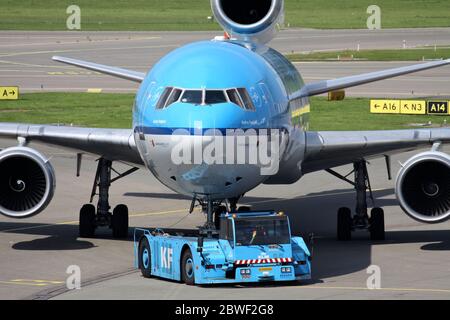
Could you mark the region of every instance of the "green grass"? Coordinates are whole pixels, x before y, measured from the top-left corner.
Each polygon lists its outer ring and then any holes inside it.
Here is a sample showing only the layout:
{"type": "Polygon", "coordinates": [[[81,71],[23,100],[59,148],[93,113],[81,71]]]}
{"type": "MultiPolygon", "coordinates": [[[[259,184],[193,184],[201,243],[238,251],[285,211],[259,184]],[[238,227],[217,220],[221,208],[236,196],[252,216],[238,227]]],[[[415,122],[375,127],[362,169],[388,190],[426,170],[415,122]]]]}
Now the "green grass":
{"type": "Polygon", "coordinates": [[[62,124],[78,126],[100,127],[123,128],[131,128],[131,116],[134,94],[106,94],[84,93],[29,93],[20,95],[20,100],[14,101],[10,101],[0,100],[0,122],[22,122],[29,123],[62,124]]]}
{"type": "MultiPolygon", "coordinates": [[[[79,126],[120,128],[131,128],[131,112],[134,96],[133,94],[108,94],[70,93],[30,93],[21,95],[21,99],[17,101],[0,101],[0,122],[14,122],[56,124],[61,124],[79,126]]],[[[328,102],[324,97],[314,97],[311,102],[311,111],[310,118],[311,130],[367,130],[390,129],[404,129],[410,127],[412,123],[426,123],[431,120],[434,125],[441,125],[445,118],[450,124],[450,117],[445,116],[393,115],[369,114],[369,99],[361,98],[348,98],[343,101],[328,102]]]]}
{"type": "Polygon", "coordinates": [[[436,50],[432,48],[402,49],[386,50],[363,50],[359,51],[353,50],[340,51],[322,52],[301,53],[287,54],[288,59],[295,62],[298,61],[313,61],[334,60],[339,58],[340,60],[361,59],[372,61],[417,61],[425,59],[445,59],[450,58],[450,49],[448,46],[444,48],[437,47],[436,50]]]}
{"type": "Polygon", "coordinates": [[[450,124],[450,116],[410,115],[388,114],[371,114],[369,104],[370,99],[366,98],[347,98],[342,101],[328,101],[323,97],[315,97],[311,99],[310,130],[380,130],[418,128],[411,124],[426,123],[431,121],[433,125],[442,125],[445,120],[450,124]]]}
{"type": "MultiPolygon", "coordinates": [[[[206,19],[211,15],[210,0],[95,0],[45,0],[0,0],[0,30],[66,30],[66,8],[73,3],[81,7],[82,30],[219,30],[218,25],[206,19]]],[[[285,0],[286,23],[293,27],[328,28],[354,28],[361,29],[366,28],[366,21],[368,17],[366,11],[368,6],[374,4],[373,0],[285,0]]],[[[382,28],[417,27],[450,27],[450,0],[378,0],[374,2],[381,8],[382,16],[382,28]]]]}

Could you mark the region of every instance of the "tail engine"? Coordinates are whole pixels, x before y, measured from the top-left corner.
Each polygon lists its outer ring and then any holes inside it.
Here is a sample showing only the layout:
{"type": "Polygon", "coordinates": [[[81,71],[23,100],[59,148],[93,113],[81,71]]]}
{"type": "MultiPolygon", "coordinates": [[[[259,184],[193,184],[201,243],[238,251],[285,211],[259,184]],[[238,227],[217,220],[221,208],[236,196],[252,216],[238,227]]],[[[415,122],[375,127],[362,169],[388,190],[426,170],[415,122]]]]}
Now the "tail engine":
{"type": "Polygon", "coordinates": [[[409,216],[421,222],[430,223],[437,223],[442,222],[450,218],[450,157],[446,154],[439,152],[432,151],[419,154],[408,160],[400,171],[397,178],[396,185],[396,194],[402,208],[409,216]]]}
{"type": "Polygon", "coordinates": [[[229,0],[211,0],[212,10],[216,20],[229,34],[241,40],[256,42],[262,44],[269,42],[274,36],[279,27],[284,21],[284,0],[247,0],[243,1],[229,0]]]}
{"type": "Polygon", "coordinates": [[[53,168],[50,163],[45,157],[35,150],[27,147],[11,147],[0,152],[0,213],[11,218],[26,218],[40,213],[50,202],[53,196],[55,187],[55,177],[53,168]]]}

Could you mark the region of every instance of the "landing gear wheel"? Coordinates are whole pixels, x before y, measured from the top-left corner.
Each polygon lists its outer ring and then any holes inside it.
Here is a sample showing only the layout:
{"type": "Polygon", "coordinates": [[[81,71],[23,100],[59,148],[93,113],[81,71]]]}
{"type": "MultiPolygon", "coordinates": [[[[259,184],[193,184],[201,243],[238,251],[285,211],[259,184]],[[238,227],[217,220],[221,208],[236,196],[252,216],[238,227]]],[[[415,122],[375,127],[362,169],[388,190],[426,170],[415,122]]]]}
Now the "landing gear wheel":
{"type": "Polygon", "coordinates": [[[79,236],[82,237],[93,237],[95,232],[96,226],[95,222],[96,216],[95,214],[96,210],[93,204],[84,204],[80,211],[79,218],[79,236]]]}
{"type": "Polygon", "coordinates": [[[240,206],[237,211],[240,212],[250,212],[251,210],[252,209],[248,206],[240,206]]]}
{"type": "Polygon", "coordinates": [[[141,271],[142,275],[146,278],[150,278],[152,276],[151,273],[151,252],[149,243],[147,239],[148,238],[143,237],[139,243],[138,262],[138,266],[141,271]]]}
{"type": "Polygon", "coordinates": [[[385,231],[384,216],[384,212],[382,208],[380,208],[376,207],[371,210],[371,216],[369,220],[370,226],[369,228],[371,240],[384,240],[385,238],[385,231]]]}
{"type": "Polygon", "coordinates": [[[194,285],[195,283],[194,267],[194,263],[192,255],[190,250],[185,250],[182,256],[181,267],[181,280],[188,285],[194,285]]]}
{"type": "Polygon", "coordinates": [[[351,211],[349,208],[345,207],[341,207],[338,211],[337,230],[337,237],[339,241],[346,241],[351,240],[352,222],[351,211]]]}
{"type": "Polygon", "coordinates": [[[120,204],[121,205],[117,205],[113,211],[112,219],[111,224],[114,238],[126,238],[128,235],[128,208],[126,205],[120,204]]]}

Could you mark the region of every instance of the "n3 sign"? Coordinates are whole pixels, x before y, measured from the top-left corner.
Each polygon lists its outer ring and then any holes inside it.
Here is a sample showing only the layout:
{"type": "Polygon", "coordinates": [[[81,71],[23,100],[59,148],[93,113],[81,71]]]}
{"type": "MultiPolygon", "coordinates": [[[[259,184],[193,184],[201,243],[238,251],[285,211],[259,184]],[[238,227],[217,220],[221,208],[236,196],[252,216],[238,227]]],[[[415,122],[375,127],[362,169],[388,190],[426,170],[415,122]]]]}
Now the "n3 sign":
{"type": "Polygon", "coordinates": [[[427,113],[430,114],[446,114],[446,116],[449,112],[448,103],[447,101],[428,101],[427,106],[427,113]]]}

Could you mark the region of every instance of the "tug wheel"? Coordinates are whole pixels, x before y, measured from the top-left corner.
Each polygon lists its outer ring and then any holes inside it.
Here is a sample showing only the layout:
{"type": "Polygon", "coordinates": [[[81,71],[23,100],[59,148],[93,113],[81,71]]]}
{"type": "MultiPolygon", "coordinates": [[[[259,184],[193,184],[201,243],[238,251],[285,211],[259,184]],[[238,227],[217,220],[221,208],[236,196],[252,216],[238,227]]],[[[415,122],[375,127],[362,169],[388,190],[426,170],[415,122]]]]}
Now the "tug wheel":
{"type": "Polygon", "coordinates": [[[195,265],[194,267],[194,262],[191,251],[189,250],[185,250],[182,256],[181,265],[181,280],[188,285],[194,285],[195,283],[195,276],[194,271],[195,265]]]}

